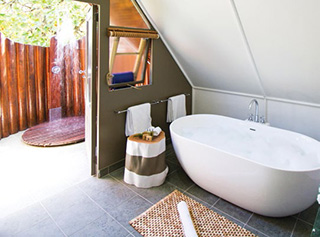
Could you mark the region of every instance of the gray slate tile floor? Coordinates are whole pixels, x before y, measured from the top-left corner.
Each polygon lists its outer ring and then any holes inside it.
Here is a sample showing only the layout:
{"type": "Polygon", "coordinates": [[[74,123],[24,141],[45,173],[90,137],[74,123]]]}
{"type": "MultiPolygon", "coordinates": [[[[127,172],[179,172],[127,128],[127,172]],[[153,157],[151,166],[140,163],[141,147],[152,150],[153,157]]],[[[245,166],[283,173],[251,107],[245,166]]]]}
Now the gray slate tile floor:
{"type": "Polygon", "coordinates": [[[168,145],[166,155],[170,171],[165,183],[161,186],[148,189],[140,189],[123,182],[123,167],[100,179],[92,177],[73,185],[59,193],[39,201],[23,209],[2,218],[0,222],[0,236],[92,236],[96,237],[101,236],[141,236],[128,223],[131,219],[140,214],[174,190],[177,189],[245,228],[260,236],[268,236],[275,237],[286,236],[291,237],[310,236],[318,205],[314,205],[305,211],[294,216],[283,218],[269,218],[258,215],[236,206],[198,187],[185,173],[179,165],[171,145],[168,145]]]}

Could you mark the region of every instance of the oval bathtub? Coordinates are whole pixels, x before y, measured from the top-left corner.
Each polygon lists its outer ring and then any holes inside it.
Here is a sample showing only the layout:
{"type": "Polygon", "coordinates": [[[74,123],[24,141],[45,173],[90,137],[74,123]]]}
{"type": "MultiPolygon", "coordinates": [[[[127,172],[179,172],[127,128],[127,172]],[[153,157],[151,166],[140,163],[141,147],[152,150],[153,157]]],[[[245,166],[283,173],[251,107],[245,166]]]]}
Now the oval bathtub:
{"type": "Polygon", "coordinates": [[[320,179],[320,143],[312,138],[296,133],[252,122],[239,120],[223,116],[204,114],[183,117],[176,120],[170,125],[172,143],[178,159],[188,176],[197,184],[204,189],[234,204],[258,214],[274,217],[280,217],[292,215],[300,212],[312,205],[316,201],[320,179]]]}

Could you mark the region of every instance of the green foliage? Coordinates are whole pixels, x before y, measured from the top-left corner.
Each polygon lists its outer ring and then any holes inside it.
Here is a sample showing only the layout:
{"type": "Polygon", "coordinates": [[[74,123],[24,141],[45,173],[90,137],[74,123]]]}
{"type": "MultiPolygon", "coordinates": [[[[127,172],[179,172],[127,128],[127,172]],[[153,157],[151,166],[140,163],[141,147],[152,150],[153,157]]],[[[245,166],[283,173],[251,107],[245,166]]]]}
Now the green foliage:
{"type": "Polygon", "coordinates": [[[0,0],[0,32],[12,40],[18,43],[42,46],[49,46],[51,37],[57,34],[58,29],[64,17],[70,17],[74,28],[74,36],[78,39],[85,35],[85,19],[90,7],[88,4],[70,0],[0,0]]]}

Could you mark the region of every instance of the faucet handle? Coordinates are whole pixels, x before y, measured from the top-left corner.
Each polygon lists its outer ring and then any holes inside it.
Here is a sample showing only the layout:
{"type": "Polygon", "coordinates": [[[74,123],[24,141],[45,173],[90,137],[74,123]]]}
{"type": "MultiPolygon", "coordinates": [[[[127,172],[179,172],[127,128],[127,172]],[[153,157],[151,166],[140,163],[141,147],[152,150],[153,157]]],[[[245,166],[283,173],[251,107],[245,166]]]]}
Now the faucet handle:
{"type": "Polygon", "coordinates": [[[251,113],[248,118],[248,121],[253,121],[254,119],[254,115],[251,113]]]}
{"type": "Polygon", "coordinates": [[[259,121],[259,123],[265,123],[266,122],[264,117],[262,116],[260,116],[259,121]]]}

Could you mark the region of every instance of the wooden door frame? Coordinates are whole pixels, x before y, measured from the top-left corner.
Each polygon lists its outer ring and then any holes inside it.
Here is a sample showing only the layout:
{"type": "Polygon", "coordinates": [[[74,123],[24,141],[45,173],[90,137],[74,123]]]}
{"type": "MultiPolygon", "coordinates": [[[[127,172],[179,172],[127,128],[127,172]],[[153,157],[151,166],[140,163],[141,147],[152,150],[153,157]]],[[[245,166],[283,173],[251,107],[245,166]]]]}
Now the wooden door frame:
{"type": "Polygon", "coordinates": [[[92,71],[94,72],[92,83],[92,94],[93,98],[91,106],[93,111],[92,118],[95,118],[92,122],[92,147],[92,165],[91,163],[92,173],[94,173],[100,178],[100,155],[100,125],[101,115],[100,117],[101,104],[102,88],[105,83],[103,81],[108,71],[109,55],[109,39],[106,32],[103,31],[107,29],[109,22],[109,0],[73,0],[76,1],[83,2],[91,4],[96,6],[98,12],[96,26],[95,31],[93,38],[95,39],[93,43],[95,44],[93,48],[98,49],[93,52],[93,66],[97,69],[92,71]],[[96,121],[95,125],[93,121],[96,121]]]}

